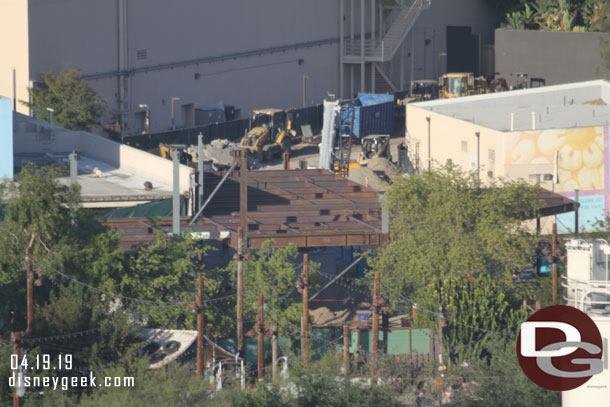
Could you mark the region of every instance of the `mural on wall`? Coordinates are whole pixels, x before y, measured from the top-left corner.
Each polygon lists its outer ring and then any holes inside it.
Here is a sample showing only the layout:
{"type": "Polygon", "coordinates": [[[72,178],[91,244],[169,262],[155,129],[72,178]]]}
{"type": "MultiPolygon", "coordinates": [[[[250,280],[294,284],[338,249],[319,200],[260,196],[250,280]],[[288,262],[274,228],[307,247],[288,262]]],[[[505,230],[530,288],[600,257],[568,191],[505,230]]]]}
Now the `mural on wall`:
{"type": "MultiPolygon", "coordinates": [[[[610,165],[609,140],[608,127],[590,127],[586,128],[562,129],[552,129],[537,131],[525,131],[506,134],[505,141],[505,165],[526,165],[547,164],[553,168],[556,150],[558,154],[558,177],[559,183],[555,185],[555,191],[569,198],[575,199],[575,190],[579,190],[578,200],[580,204],[579,219],[579,230],[589,231],[596,228],[598,221],[605,219],[610,210],[610,165]]],[[[575,225],[575,216],[572,212],[557,216],[559,233],[573,232],[575,225]]]]}
{"type": "Polygon", "coordinates": [[[506,134],[505,165],[518,164],[522,165],[533,164],[554,164],[556,150],[558,153],[558,175],[559,183],[555,188],[555,192],[571,192],[575,190],[604,190],[605,177],[604,172],[604,127],[589,127],[587,128],[561,129],[553,129],[537,131],[526,131],[525,132],[506,134]]]}

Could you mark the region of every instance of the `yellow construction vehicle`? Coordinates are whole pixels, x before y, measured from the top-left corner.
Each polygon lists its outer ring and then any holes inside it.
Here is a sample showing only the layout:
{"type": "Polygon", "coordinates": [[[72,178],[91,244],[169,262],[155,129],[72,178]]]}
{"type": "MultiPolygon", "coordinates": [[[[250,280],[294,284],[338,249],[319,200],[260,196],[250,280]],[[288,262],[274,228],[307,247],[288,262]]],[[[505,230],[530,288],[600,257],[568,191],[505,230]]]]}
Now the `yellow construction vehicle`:
{"type": "Polygon", "coordinates": [[[179,157],[180,164],[191,165],[193,159],[192,155],[188,153],[188,149],[186,145],[182,144],[170,144],[160,143],[159,148],[160,156],[167,159],[172,160],[172,155],[174,150],[176,150],[180,153],[179,157]]]}
{"type": "Polygon", "coordinates": [[[297,142],[296,135],[296,131],[292,130],[292,124],[294,120],[295,109],[292,108],[285,112],[278,109],[262,109],[253,111],[252,120],[255,121],[262,116],[267,116],[268,123],[250,129],[240,142],[240,147],[245,149],[256,156],[260,161],[269,160],[285,151],[289,151],[291,146],[297,142]]]}
{"type": "Polygon", "coordinates": [[[490,93],[490,88],[486,79],[482,76],[476,77],[471,73],[448,73],[438,78],[439,90],[439,98],[452,98],[486,93],[490,93]]]}

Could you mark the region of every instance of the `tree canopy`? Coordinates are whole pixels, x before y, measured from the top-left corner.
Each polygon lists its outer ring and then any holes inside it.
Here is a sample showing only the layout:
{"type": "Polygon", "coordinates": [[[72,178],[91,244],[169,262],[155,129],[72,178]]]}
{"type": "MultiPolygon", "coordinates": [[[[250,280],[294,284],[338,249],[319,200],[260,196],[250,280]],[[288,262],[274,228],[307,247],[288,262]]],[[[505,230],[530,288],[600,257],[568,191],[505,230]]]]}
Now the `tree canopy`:
{"type": "Polygon", "coordinates": [[[22,102],[27,106],[38,111],[41,119],[49,120],[49,112],[47,108],[53,109],[53,123],[74,130],[89,130],[94,127],[101,124],[101,118],[106,111],[107,105],[105,101],[97,95],[95,91],[83,80],[79,71],[75,69],[69,69],[56,74],[49,72],[44,72],[40,74],[42,81],[41,85],[29,89],[32,102],[22,102]]]}
{"type": "Polygon", "coordinates": [[[535,215],[537,203],[534,197],[538,189],[522,182],[505,181],[479,188],[475,173],[463,173],[454,166],[449,165],[395,181],[385,196],[384,205],[391,214],[390,241],[373,261],[373,268],[381,273],[381,278],[403,295],[421,296],[428,289],[449,278],[468,278],[472,275],[488,274],[500,283],[509,281],[515,267],[529,263],[538,237],[531,233],[523,222],[524,217],[535,215]]]}

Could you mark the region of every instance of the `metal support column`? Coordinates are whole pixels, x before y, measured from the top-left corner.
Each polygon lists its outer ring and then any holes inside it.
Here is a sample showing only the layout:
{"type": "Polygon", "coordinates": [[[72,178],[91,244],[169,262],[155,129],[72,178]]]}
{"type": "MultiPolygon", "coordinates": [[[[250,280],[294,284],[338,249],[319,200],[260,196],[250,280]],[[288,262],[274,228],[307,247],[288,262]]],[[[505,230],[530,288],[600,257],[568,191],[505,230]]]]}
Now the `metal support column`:
{"type": "Polygon", "coordinates": [[[413,27],[410,32],[411,40],[410,64],[410,96],[414,95],[413,94],[414,68],[415,55],[414,51],[415,41],[415,28],[413,27]]]}
{"type": "Polygon", "coordinates": [[[176,236],[180,234],[180,202],[179,171],[180,167],[179,158],[179,153],[175,148],[172,153],[173,167],[173,184],[172,207],[172,234],[176,236]]]}
{"type": "Polygon", "coordinates": [[[403,91],[404,89],[404,72],[405,52],[405,40],[401,45],[400,67],[400,90],[403,91]]]}
{"type": "Polygon", "coordinates": [[[344,98],[344,52],[345,54],[344,47],[344,0],[339,0],[339,11],[340,25],[339,23],[340,28],[339,33],[340,31],[340,58],[339,81],[339,98],[342,99],[344,98]]]}
{"type": "MultiPolygon", "coordinates": [[[[376,49],[375,42],[376,37],[375,34],[375,21],[376,17],[375,8],[375,0],[371,0],[371,49],[374,50],[376,49]]],[[[376,75],[374,62],[371,65],[371,92],[375,94],[375,77],[376,75]]]]}
{"type": "Polygon", "coordinates": [[[360,57],[361,73],[360,71],[361,77],[360,92],[365,92],[365,40],[366,36],[365,25],[365,0],[361,0],[361,21],[360,30],[361,34],[360,39],[360,48],[361,53],[360,57]]]}
{"type": "Polygon", "coordinates": [[[197,212],[202,207],[204,200],[204,173],[203,150],[203,134],[199,132],[198,139],[198,161],[197,165],[198,177],[198,194],[197,212]]]}

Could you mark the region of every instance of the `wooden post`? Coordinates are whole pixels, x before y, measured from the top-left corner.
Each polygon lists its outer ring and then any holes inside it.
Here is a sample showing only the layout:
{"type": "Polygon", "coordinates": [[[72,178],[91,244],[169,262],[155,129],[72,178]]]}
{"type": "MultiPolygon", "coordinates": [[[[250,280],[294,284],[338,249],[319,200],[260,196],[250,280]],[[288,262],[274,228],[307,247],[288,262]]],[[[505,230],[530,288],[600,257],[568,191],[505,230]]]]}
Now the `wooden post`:
{"type": "Polygon", "coordinates": [[[553,223],[552,230],[552,291],[553,289],[552,296],[552,301],[553,305],[557,305],[558,301],[557,299],[558,283],[557,257],[557,228],[556,223],[553,223]]]}
{"type": "Polygon", "coordinates": [[[32,335],[33,323],[34,301],[33,297],[34,285],[34,276],[32,268],[33,241],[34,237],[35,236],[33,236],[26,250],[26,266],[27,288],[27,322],[26,335],[32,335]]]}
{"type": "Polygon", "coordinates": [[[283,165],[284,170],[290,170],[290,153],[287,151],[286,151],[282,153],[283,165]]]}
{"type": "Polygon", "coordinates": [[[344,370],[344,374],[347,376],[349,372],[349,349],[350,343],[349,332],[349,328],[346,324],[343,328],[343,354],[344,370]]]}
{"type": "Polygon", "coordinates": [[[258,359],[257,363],[258,379],[259,381],[263,379],[264,373],[264,362],[263,358],[264,350],[264,317],[263,313],[264,307],[264,299],[262,295],[258,295],[258,313],[257,317],[258,333],[258,359]]]}
{"type": "Polygon", "coordinates": [[[302,279],[303,283],[302,296],[302,316],[303,320],[302,325],[301,340],[302,348],[303,362],[304,366],[307,366],[308,356],[308,313],[308,287],[309,283],[308,276],[308,254],[304,254],[303,259],[303,272],[302,279]]]}
{"type": "Polygon", "coordinates": [[[277,381],[277,373],[278,365],[277,367],[278,353],[278,328],[277,324],[274,324],[272,330],[272,382],[275,384],[277,381]]]}
{"type": "Polygon", "coordinates": [[[243,325],[243,272],[244,264],[243,231],[241,227],[238,230],[237,242],[238,248],[237,259],[238,257],[237,272],[237,299],[236,303],[237,335],[237,352],[240,358],[245,358],[244,348],[243,325]]]}
{"type": "Polygon", "coordinates": [[[442,333],[444,325],[444,318],[442,312],[442,306],[440,303],[439,306],[438,311],[439,309],[438,318],[438,335],[437,342],[438,356],[438,360],[439,366],[443,365],[442,343],[442,337],[443,333],[442,333]]]}
{"type": "Polygon", "coordinates": [[[198,305],[197,310],[198,314],[197,321],[197,377],[199,380],[203,380],[204,360],[204,292],[204,281],[203,276],[200,275],[198,282],[198,289],[199,293],[198,298],[198,305]]]}
{"type": "Polygon", "coordinates": [[[378,307],[379,309],[379,272],[375,272],[374,283],[373,296],[372,331],[372,345],[371,366],[372,370],[371,383],[376,384],[377,382],[377,362],[378,344],[379,322],[378,307]]]}
{"type": "MultiPolygon", "coordinates": [[[[14,354],[17,355],[18,366],[19,368],[20,360],[20,351],[19,347],[20,335],[19,333],[15,333],[14,336],[14,354]]],[[[20,402],[19,398],[17,394],[17,383],[15,383],[15,385],[13,397],[13,407],[18,407],[20,406],[20,402]]],[[[18,378],[18,370],[13,373],[14,375],[15,373],[15,380],[19,379],[18,378]]]]}

